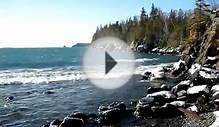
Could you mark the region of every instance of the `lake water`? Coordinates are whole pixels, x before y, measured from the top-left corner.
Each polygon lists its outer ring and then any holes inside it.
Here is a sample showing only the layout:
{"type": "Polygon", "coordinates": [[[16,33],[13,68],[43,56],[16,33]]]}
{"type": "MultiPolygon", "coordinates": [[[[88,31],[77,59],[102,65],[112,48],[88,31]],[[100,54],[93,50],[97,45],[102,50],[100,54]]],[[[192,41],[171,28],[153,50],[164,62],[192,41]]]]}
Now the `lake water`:
{"type": "MultiPolygon", "coordinates": [[[[144,94],[148,83],[139,81],[142,79],[140,75],[146,70],[150,70],[159,66],[177,61],[180,57],[168,55],[142,54],[135,53],[136,60],[136,68],[133,76],[127,84],[120,88],[115,90],[102,90],[91,84],[84,74],[82,66],[83,55],[86,48],[82,47],[75,47],[73,48],[8,48],[0,49],[0,126],[7,127],[39,127],[53,119],[60,118],[60,119],[69,114],[77,111],[89,113],[95,113],[101,104],[108,104],[114,101],[122,101],[129,105],[131,100],[135,100],[141,98],[144,94]],[[10,101],[5,98],[13,95],[14,99],[10,101]],[[53,94],[48,94],[49,90],[53,94]]],[[[115,75],[116,79],[123,75],[115,75]]]]}

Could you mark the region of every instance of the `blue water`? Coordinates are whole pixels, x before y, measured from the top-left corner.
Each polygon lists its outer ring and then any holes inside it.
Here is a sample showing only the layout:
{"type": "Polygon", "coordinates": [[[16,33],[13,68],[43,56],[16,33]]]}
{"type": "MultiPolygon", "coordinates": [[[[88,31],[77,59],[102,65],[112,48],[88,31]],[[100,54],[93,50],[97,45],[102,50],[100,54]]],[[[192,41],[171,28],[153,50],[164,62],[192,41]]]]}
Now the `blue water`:
{"type": "MultiPolygon", "coordinates": [[[[135,54],[136,58],[136,69],[135,74],[131,80],[124,86],[118,89],[108,91],[97,88],[88,81],[82,70],[82,65],[83,55],[86,48],[82,47],[75,47],[73,48],[25,48],[21,49],[11,48],[0,49],[0,126],[7,127],[38,127],[56,118],[62,118],[72,112],[78,111],[87,112],[96,112],[99,105],[103,104],[107,104],[114,101],[123,101],[128,105],[132,99],[133,100],[138,99],[144,95],[146,83],[144,82],[139,82],[141,78],[140,74],[144,72],[147,68],[149,69],[165,64],[177,61],[179,58],[175,56],[165,55],[161,56],[153,54],[135,54]],[[15,96],[12,101],[5,100],[9,96],[15,96]],[[47,94],[48,91],[52,91],[52,94],[47,94]]],[[[115,75],[115,79],[120,76],[115,75]]]]}

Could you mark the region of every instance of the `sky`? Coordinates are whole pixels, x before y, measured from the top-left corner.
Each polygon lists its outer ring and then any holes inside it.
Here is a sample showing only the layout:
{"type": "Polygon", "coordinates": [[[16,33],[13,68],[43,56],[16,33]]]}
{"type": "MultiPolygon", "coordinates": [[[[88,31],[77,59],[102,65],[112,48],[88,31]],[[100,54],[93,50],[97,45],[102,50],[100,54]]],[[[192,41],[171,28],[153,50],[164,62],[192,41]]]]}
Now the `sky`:
{"type": "Polygon", "coordinates": [[[106,24],[110,22],[112,23],[118,21],[125,20],[129,17],[135,16],[140,14],[141,8],[144,7],[148,13],[153,2],[156,7],[160,7],[163,11],[168,12],[172,9],[180,9],[186,10],[193,9],[195,5],[194,2],[196,0],[0,0],[0,47],[60,47],[64,45],[70,46],[77,42],[83,43],[87,43],[91,42],[93,33],[96,31],[97,26],[106,24]]]}

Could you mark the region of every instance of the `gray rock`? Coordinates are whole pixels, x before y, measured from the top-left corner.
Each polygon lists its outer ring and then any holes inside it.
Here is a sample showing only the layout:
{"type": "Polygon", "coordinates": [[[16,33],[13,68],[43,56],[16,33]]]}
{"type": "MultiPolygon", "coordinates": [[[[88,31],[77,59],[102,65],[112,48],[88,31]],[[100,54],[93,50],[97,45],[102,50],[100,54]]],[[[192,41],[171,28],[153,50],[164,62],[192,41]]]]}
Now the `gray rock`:
{"type": "Polygon", "coordinates": [[[82,119],[76,118],[65,117],[63,121],[62,122],[59,127],[84,127],[84,121],[82,119]]]}
{"type": "Polygon", "coordinates": [[[182,81],[171,89],[171,91],[174,95],[175,94],[180,91],[185,90],[187,90],[190,86],[191,81],[189,80],[185,80],[187,81],[182,81]]]}
{"type": "Polygon", "coordinates": [[[87,121],[88,117],[85,113],[77,112],[75,113],[73,113],[68,116],[68,117],[73,118],[78,118],[83,120],[84,122],[87,121]]]}
{"type": "Polygon", "coordinates": [[[139,105],[138,107],[137,105],[136,111],[134,113],[135,116],[138,117],[148,117],[152,116],[152,111],[150,106],[148,105],[139,105]]]}
{"type": "Polygon", "coordinates": [[[60,119],[56,119],[51,122],[49,127],[58,127],[61,123],[63,121],[58,120],[60,119]]]}
{"type": "Polygon", "coordinates": [[[104,125],[112,125],[120,122],[123,115],[123,114],[120,109],[116,108],[108,110],[100,112],[99,113],[99,118],[98,120],[99,124],[104,125]]]}
{"type": "Polygon", "coordinates": [[[161,107],[153,108],[152,112],[153,110],[153,117],[160,118],[170,118],[182,115],[185,115],[179,110],[178,109],[176,106],[169,104],[167,104],[161,107]]]}

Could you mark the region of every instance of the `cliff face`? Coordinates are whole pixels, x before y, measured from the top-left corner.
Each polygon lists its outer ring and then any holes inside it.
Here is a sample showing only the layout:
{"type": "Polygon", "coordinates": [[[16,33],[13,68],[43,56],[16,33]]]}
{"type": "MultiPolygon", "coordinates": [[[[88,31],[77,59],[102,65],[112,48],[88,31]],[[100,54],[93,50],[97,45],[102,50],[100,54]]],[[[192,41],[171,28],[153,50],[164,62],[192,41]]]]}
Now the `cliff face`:
{"type": "Polygon", "coordinates": [[[184,51],[183,52],[182,61],[183,59],[186,63],[188,68],[190,68],[193,63],[197,63],[203,65],[207,65],[213,67],[218,67],[219,51],[219,16],[215,14],[211,14],[210,19],[207,21],[203,21],[199,23],[199,25],[194,24],[194,25],[191,26],[190,31],[190,37],[189,35],[190,43],[189,41],[184,51]],[[201,29],[205,32],[202,33],[201,34],[200,29],[201,29]],[[197,26],[200,27],[202,28],[198,28],[197,28],[197,26]],[[192,41],[192,45],[191,43],[192,41]]]}
{"type": "Polygon", "coordinates": [[[201,48],[200,49],[199,54],[200,54],[196,60],[196,62],[197,62],[203,65],[206,64],[211,63],[211,65],[217,64],[216,63],[219,57],[219,53],[217,48],[219,47],[219,17],[215,17],[217,16],[215,14],[212,18],[212,22],[210,26],[206,31],[202,40],[201,48]]]}

